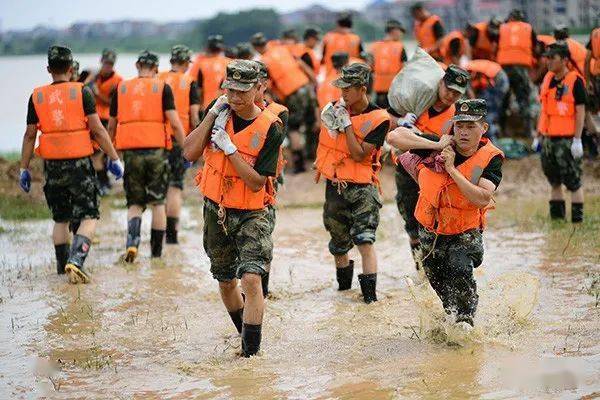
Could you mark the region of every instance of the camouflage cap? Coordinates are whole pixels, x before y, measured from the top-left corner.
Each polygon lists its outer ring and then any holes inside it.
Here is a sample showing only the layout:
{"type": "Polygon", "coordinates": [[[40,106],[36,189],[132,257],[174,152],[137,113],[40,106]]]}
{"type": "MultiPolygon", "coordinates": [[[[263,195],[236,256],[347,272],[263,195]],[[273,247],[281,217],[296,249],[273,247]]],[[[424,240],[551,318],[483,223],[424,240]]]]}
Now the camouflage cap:
{"type": "Polygon", "coordinates": [[[466,121],[479,121],[487,115],[487,105],[485,99],[470,99],[468,100],[462,100],[457,102],[455,114],[452,119],[453,122],[466,121]]]}
{"type": "Polygon", "coordinates": [[[151,66],[158,66],[159,64],[159,58],[156,54],[149,51],[150,50],[145,50],[140,53],[138,57],[137,62],[138,63],[151,66]]]}
{"type": "Polygon", "coordinates": [[[72,62],[73,58],[71,50],[67,47],[59,46],[55,45],[49,47],[48,52],[48,63],[67,62],[72,62]]]}
{"type": "Polygon", "coordinates": [[[252,35],[250,39],[250,43],[254,46],[262,46],[266,45],[267,41],[263,33],[262,32],[258,32],[253,35],[252,35]]]}
{"type": "Polygon", "coordinates": [[[553,31],[553,35],[556,40],[565,40],[570,37],[569,36],[569,31],[568,27],[564,24],[560,24],[556,26],[555,26],[553,31]]]}
{"type": "Polygon", "coordinates": [[[314,38],[319,39],[321,31],[317,28],[308,27],[304,32],[303,37],[304,41],[305,40],[309,38],[314,38]]]}
{"type": "Polygon", "coordinates": [[[116,61],[116,59],[117,55],[115,51],[111,49],[105,48],[102,52],[101,58],[101,62],[113,63],[113,65],[116,61]]]}
{"type": "Polygon", "coordinates": [[[268,79],[268,69],[265,63],[257,60],[258,61],[254,61],[258,70],[259,74],[259,79],[268,79]]]}
{"type": "Polygon", "coordinates": [[[457,91],[463,95],[466,91],[470,77],[469,73],[456,65],[452,64],[446,69],[446,72],[443,78],[445,85],[449,88],[457,91]]]}
{"type": "Polygon", "coordinates": [[[190,61],[192,53],[188,46],[179,44],[181,45],[174,45],[171,49],[171,59],[170,57],[171,62],[186,62],[190,61]]]}
{"type": "Polygon", "coordinates": [[[565,41],[558,41],[547,46],[543,56],[547,57],[551,57],[558,54],[561,58],[570,58],[570,51],[568,45],[565,41]]]}
{"type": "Polygon", "coordinates": [[[220,87],[223,89],[228,89],[240,91],[248,91],[259,81],[259,71],[256,62],[248,60],[234,60],[227,65],[226,74],[226,78],[220,87]]]}
{"type": "Polygon", "coordinates": [[[400,30],[405,34],[406,30],[402,24],[401,23],[401,22],[395,19],[389,19],[386,23],[385,28],[385,32],[389,32],[395,29],[399,29],[400,30]]]}
{"type": "Polygon", "coordinates": [[[342,68],[340,77],[332,82],[332,85],[342,89],[354,86],[367,86],[369,82],[370,75],[371,69],[367,64],[361,63],[352,63],[354,64],[347,65],[342,68]]]}
{"type": "Polygon", "coordinates": [[[244,43],[238,43],[236,46],[236,58],[243,59],[251,59],[252,57],[252,49],[250,44],[246,42],[244,43]]]}
{"type": "Polygon", "coordinates": [[[336,52],[332,54],[331,59],[334,68],[339,69],[341,68],[348,63],[349,59],[349,54],[346,52],[336,52]]]}

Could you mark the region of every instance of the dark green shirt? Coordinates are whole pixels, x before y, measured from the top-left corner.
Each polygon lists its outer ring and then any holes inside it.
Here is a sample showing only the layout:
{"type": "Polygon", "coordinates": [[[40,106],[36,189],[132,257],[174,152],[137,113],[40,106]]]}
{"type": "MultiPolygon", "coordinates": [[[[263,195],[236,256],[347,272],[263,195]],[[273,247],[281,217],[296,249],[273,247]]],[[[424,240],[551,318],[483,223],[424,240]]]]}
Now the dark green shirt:
{"type": "MultiPolygon", "coordinates": [[[[89,88],[84,86],[82,89],[82,96],[84,115],[90,115],[96,113],[96,105],[93,93],[91,91],[89,88]]],[[[35,109],[32,97],[31,95],[28,102],[28,108],[26,122],[28,125],[35,124],[39,123],[39,119],[35,109]]],[[[63,83],[66,81],[61,81],[57,82],[53,82],[52,85],[57,84],[63,83]]]]}
{"type": "MultiPolygon", "coordinates": [[[[277,122],[271,125],[262,148],[257,156],[254,168],[256,172],[263,176],[275,176],[277,171],[277,165],[280,147],[285,137],[283,126],[277,122]]],[[[242,119],[232,111],[233,125],[234,134],[240,132],[254,122],[255,119],[249,120],[242,119]]],[[[216,100],[215,98],[207,107],[206,110],[210,110],[216,100]]]]}

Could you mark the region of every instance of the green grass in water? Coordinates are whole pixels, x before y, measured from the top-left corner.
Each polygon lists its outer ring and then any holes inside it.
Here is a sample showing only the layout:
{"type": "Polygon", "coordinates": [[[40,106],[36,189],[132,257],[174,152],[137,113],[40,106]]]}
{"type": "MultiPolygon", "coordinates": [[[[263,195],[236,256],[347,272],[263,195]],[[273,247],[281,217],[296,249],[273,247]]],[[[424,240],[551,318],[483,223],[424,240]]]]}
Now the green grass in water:
{"type": "Polygon", "coordinates": [[[0,218],[7,220],[25,220],[32,219],[36,220],[43,219],[49,219],[51,216],[50,212],[45,203],[34,202],[27,198],[2,195],[4,196],[0,196],[0,218]]]}

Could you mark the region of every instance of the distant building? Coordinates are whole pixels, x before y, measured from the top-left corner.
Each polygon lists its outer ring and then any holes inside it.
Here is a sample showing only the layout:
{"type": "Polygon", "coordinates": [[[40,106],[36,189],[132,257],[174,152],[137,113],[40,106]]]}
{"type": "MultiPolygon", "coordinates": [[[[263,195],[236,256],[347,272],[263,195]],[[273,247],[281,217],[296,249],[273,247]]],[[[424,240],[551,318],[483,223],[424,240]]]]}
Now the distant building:
{"type": "Polygon", "coordinates": [[[520,8],[525,12],[529,22],[532,24],[537,31],[551,31],[554,26],[558,24],[565,24],[573,30],[580,28],[589,28],[600,25],[600,1],[596,0],[535,0],[531,1],[525,0],[513,0],[511,3],[512,8],[520,8]]]}

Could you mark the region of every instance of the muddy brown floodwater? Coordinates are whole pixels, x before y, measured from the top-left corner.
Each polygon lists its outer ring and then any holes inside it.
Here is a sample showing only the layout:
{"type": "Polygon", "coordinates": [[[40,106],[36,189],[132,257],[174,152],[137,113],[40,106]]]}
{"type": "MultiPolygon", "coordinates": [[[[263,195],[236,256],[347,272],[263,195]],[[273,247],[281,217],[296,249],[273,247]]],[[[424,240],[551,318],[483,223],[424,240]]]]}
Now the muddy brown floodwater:
{"type": "MultiPolygon", "coordinates": [[[[239,339],[219,299],[216,282],[210,276],[207,258],[202,249],[201,211],[196,202],[184,209],[180,247],[167,247],[163,261],[150,261],[146,216],[140,260],[130,267],[116,260],[123,247],[125,210],[111,205],[123,202],[112,197],[103,202],[103,216],[97,233],[100,243],[94,246],[88,262],[94,281],[86,286],[70,286],[53,272],[49,222],[0,223],[9,232],[1,235],[0,298],[0,399],[194,399],[257,398],[378,399],[401,398],[429,399],[600,398],[600,307],[586,289],[599,269],[600,254],[564,252],[565,240],[492,216],[492,226],[486,233],[484,265],[476,270],[480,299],[475,331],[465,334],[446,324],[439,300],[414,270],[401,220],[393,203],[384,205],[376,247],[380,265],[378,302],[367,306],[360,301],[357,281],[350,292],[338,293],[335,289],[334,272],[319,207],[283,207],[278,214],[273,265],[271,275],[272,298],[267,301],[261,355],[250,359],[238,359],[239,339]]],[[[511,205],[499,202],[499,211],[511,205]]]]}

